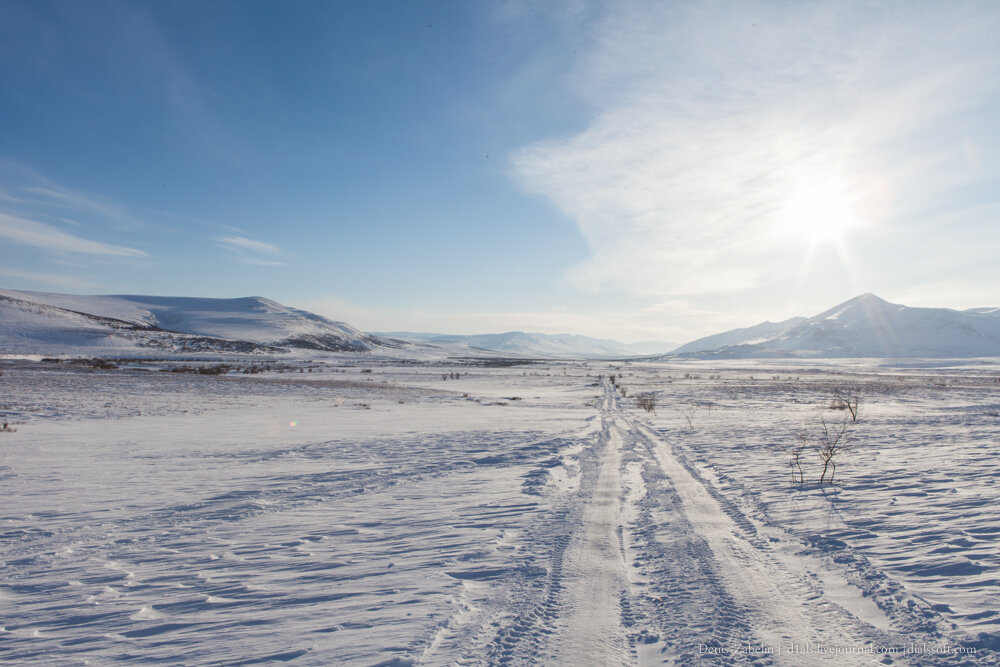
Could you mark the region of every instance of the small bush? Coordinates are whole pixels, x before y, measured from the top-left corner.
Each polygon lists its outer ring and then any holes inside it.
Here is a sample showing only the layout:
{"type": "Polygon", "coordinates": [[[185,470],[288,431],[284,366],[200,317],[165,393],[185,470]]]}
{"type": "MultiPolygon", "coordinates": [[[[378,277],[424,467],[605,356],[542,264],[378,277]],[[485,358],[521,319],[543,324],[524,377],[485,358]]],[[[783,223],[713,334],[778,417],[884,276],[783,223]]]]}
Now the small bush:
{"type": "Polygon", "coordinates": [[[654,393],[644,392],[637,395],[636,398],[638,406],[648,412],[653,412],[655,415],[655,410],[657,403],[657,399],[654,393]]]}
{"type": "Polygon", "coordinates": [[[203,375],[222,375],[227,373],[231,370],[231,366],[225,364],[221,364],[216,366],[199,366],[196,373],[203,375]]]}

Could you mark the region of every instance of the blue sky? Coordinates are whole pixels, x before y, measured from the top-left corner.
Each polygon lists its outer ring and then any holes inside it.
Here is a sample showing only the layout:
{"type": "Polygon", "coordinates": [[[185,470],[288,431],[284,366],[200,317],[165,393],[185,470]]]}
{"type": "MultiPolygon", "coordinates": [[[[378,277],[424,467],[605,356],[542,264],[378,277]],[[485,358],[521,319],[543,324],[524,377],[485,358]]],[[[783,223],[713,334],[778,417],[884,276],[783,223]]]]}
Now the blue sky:
{"type": "Polygon", "coordinates": [[[0,283],[7,288],[87,293],[146,293],[220,297],[262,295],[371,330],[414,330],[474,333],[516,329],[678,342],[727,328],[815,313],[864,291],[910,305],[966,307],[1000,304],[1000,113],[1000,8],[995,3],[331,2],[8,2],[0,5],[0,240],[5,247],[0,283]]]}

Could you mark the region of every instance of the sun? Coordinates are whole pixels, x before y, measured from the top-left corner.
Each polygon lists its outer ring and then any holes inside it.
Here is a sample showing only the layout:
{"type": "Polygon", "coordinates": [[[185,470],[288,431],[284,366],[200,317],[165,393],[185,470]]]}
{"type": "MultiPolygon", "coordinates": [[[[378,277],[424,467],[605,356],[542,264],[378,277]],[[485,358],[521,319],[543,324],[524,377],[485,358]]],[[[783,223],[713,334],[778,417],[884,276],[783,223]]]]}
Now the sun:
{"type": "Polygon", "coordinates": [[[845,232],[859,224],[856,214],[853,209],[850,198],[834,183],[800,188],[791,197],[785,207],[783,214],[785,227],[792,234],[805,238],[813,245],[826,242],[839,242],[845,232]]]}

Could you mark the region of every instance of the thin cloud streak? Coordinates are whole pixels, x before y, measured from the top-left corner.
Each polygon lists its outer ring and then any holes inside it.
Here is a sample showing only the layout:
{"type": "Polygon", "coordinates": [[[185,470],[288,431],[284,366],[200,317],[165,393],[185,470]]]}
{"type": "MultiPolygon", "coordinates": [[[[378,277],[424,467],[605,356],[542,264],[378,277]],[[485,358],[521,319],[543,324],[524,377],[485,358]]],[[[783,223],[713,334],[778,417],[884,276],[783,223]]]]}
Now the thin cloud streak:
{"type": "MultiPolygon", "coordinates": [[[[95,213],[110,221],[115,222],[124,227],[134,227],[135,223],[122,208],[114,204],[99,201],[89,196],[63,188],[59,189],[52,187],[22,187],[21,190],[42,199],[46,203],[77,211],[86,211],[95,213]]],[[[73,224],[79,224],[74,221],[64,221],[73,224]]]]}
{"type": "Polygon", "coordinates": [[[75,190],[53,181],[37,171],[20,163],[9,161],[0,161],[0,197],[8,213],[34,218],[43,217],[50,220],[77,226],[81,225],[80,221],[67,218],[68,215],[110,224],[120,231],[131,231],[149,227],[148,223],[135,216],[123,205],[105,196],[75,190]]]}
{"type": "Polygon", "coordinates": [[[253,240],[245,237],[237,236],[227,236],[216,239],[220,246],[225,248],[234,250],[239,249],[248,250],[264,254],[278,255],[282,254],[281,250],[276,246],[270,243],[253,240]]]}
{"type": "Polygon", "coordinates": [[[224,236],[215,239],[217,246],[230,252],[237,260],[247,264],[276,267],[285,265],[283,261],[276,259],[268,259],[268,257],[280,256],[284,254],[280,248],[273,244],[248,238],[243,236],[224,236]]]}
{"type": "Polygon", "coordinates": [[[69,234],[47,224],[16,216],[0,213],[0,238],[4,238],[14,243],[41,248],[46,250],[81,254],[124,257],[146,257],[147,253],[141,250],[94,241],[69,234]]]}

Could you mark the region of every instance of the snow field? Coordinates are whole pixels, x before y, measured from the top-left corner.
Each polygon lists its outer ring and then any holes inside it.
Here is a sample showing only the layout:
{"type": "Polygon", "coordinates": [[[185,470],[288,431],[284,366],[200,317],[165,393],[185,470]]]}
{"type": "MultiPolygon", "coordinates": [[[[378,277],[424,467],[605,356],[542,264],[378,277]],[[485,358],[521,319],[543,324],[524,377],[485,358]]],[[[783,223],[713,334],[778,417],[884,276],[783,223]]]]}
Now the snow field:
{"type": "Polygon", "coordinates": [[[885,369],[881,367],[782,365],[743,365],[626,367],[621,381],[632,395],[641,391],[655,391],[659,402],[656,415],[646,415],[651,425],[691,467],[733,501],[762,529],[786,531],[829,559],[851,564],[854,583],[884,606],[909,619],[893,618],[898,626],[961,632],[972,645],[996,648],[1000,624],[1000,548],[1000,523],[991,508],[996,504],[1000,421],[997,417],[997,369],[993,367],[954,369],[885,369]],[[855,448],[837,467],[837,485],[817,485],[821,465],[810,450],[803,456],[807,484],[792,484],[788,451],[804,426],[816,437],[820,414],[834,422],[844,414],[828,409],[834,388],[848,384],[865,386],[860,420],[850,428],[855,448]]]}
{"type": "Polygon", "coordinates": [[[256,376],[198,376],[121,368],[105,372],[9,361],[1,378],[3,418],[20,422],[17,433],[0,435],[0,559],[0,661],[22,664],[144,663],[193,664],[746,664],[763,665],[866,664],[935,665],[996,664],[997,519],[989,513],[995,494],[997,433],[995,369],[885,369],[846,363],[817,366],[548,363],[496,368],[460,364],[393,364],[371,359],[314,365],[314,373],[268,373],[256,376]],[[790,484],[786,448],[798,430],[828,406],[830,389],[846,380],[866,383],[857,449],[837,470],[837,485],[818,485],[813,462],[804,485],[790,484]],[[638,391],[653,391],[660,401],[656,414],[640,411],[633,400],[638,391]],[[627,397],[596,376],[624,373],[627,397]],[[871,649],[910,645],[921,649],[874,655],[871,649]]]}

